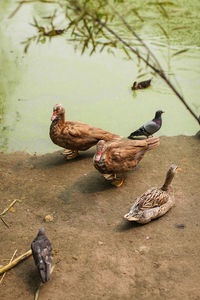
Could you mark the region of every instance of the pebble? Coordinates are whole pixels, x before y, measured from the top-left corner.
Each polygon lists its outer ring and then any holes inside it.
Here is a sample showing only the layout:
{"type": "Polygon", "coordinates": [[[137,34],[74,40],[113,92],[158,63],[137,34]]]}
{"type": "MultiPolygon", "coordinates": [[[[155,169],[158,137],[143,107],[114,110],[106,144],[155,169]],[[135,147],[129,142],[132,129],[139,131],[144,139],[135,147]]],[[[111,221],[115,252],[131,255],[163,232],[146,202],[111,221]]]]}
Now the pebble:
{"type": "Polygon", "coordinates": [[[185,227],[185,225],[183,224],[176,224],[175,227],[179,229],[184,229],[185,227]]]}
{"type": "Polygon", "coordinates": [[[52,215],[47,215],[44,217],[44,221],[47,222],[52,222],[54,219],[52,215]]]}
{"type": "Polygon", "coordinates": [[[140,254],[143,254],[149,252],[149,247],[143,245],[139,247],[138,250],[140,254]]]}

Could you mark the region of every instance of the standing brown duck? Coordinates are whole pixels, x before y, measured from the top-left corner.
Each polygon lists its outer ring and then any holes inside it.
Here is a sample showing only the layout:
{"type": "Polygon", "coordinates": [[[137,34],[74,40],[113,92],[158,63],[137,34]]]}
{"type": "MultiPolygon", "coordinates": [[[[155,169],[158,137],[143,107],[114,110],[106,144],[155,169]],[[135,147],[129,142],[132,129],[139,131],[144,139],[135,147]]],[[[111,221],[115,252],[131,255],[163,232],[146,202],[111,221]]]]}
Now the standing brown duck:
{"type": "Polygon", "coordinates": [[[175,174],[182,168],[178,168],[175,164],[172,164],[169,169],[166,176],[165,182],[161,188],[157,187],[153,187],[148,189],[148,190],[135,200],[135,202],[128,213],[123,217],[130,221],[135,221],[139,223],[144,224],[149,222],[153,219],[157,218],[165,214],[174,204],[175,200],[173,191],[171,187],[171,183],[175,174]]]}
{"type": "Polygon", "coordinates": [[[137,166],[137,165],[143,157],[146,152],[155,148],[159,145],[159,138],[152,137],[152,138],[141,140],[134,140],[124,139],[120,141],[115,141],[107,143],[103,140],[99,141],[97,145],[97,149],[93,159],[94,165],[97,170],[104,175],[105,179],[110,180],[113,185],[119,187],[123,184],[124,178],[124,174],[132,169],[137,166]]]}
{"type": "Polygon", "coordinates": [[[86,124],[81,122],[75,121],[65,121],[65,111],[64,107],[60,104],[56,104],[53,108],[53,114],[51,118],[52,122],[50,128],[50,137],[53,142],[57,145],[66,149],[63,154],[65,154],[67,159],[72,159],[78,156],[78,150],[83,151],[88,149],[98,143],[99,140],[104,139],[105,141],[118,140],[122,138],[118,135],[116,135],[104,130],[86,124]]]}

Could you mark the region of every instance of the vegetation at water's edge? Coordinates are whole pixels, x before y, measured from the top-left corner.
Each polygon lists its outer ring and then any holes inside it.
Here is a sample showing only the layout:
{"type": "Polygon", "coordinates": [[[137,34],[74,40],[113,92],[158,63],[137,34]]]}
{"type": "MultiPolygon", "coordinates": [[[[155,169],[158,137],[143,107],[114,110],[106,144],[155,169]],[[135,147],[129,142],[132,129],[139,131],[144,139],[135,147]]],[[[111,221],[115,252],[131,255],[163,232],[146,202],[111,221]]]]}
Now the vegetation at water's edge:
{"type": "MultiPolygon", "coordinates": [[[[171,29],[170,18],[170,8],[175,6],[174,2],[167,1],[160,1],[146,2],[145,5],[150,5],[155,9],[165,22],[166,26],[164,27],[159,23],[157,23],[166,41],[167,54],[167,67],[168,71],[161,65],[154,52],[137,32],[139,21],[142,27],[145,23],[144,18],[140,12],[140,7],[133,3],[128,3],[123,0],[112,0],[114,1],[100,0],[93,1],[85,0],[69,0],[64,2],[58,1],[49,2],[56,5],[62,9],[59,13],[64,15],[66,20],[65,28],[56,28],[55,21],[57,15],[56,11],[51,15],[44,17],[49,20],[50,29],[41,25],[34,16],[32,27],[33,25],[38,33],[28,38],[23,42],[25,46],[24,51],[26,54],[32,42],[41,43],[45,43],[47,39],[51,39],[58,35],[68,34],[67,40],[74,43],[75,47],[81,48],[82,55],[88,49],[91,56],[96,51],[101,52],[105,49],[111,52],[117,48],[124,51],[128,59],[132,59],[135,55],[138,59],[139,78],[147,75],[147,70],[155,76],[157,75],[164,80],[168,86],[179,99],[200,125],[200,120],[191,107],[187,103],[179,88],[173,84],[170,77],[171,73],[171,57],[179,55],[189,49],[182,49],[172,54],[171,51],[171,33],[185,28],[180,26],[171,29]],[[124,36],[118,28],[124,28],[131,38],[124,36]],[[117,21],[119,27],[115,27],[117,21]]],[[[23,4],[34,2],[50,3],[46,0],[40,0],[36,1],[24,1],[20,2],[16,9],[11,15],[13,17],[23,4]]]]}

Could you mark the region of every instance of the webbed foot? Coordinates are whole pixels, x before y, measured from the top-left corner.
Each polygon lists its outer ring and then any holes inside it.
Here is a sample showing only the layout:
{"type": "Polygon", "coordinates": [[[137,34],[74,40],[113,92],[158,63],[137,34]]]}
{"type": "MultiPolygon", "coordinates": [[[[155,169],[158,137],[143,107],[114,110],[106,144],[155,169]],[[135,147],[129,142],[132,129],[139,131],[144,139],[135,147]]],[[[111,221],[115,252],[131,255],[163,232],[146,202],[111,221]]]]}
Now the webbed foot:
{"type": "Polygon", "coordinates": [[[65,156],[66,160],[70,160],[76,158],[78,155],[79,157],[79,154],[77,150],[73,150],[67,149],[61,154],[65,156]]]}
{"type": "Polygon", "coordinates": [[[116,186],[117,187],[121,187],[123,185],[125,177],[125,175],[122,175],[121,178],[117,178],[113,180],[112,179],[112,183],[111,181],[112,185],[116,186]]]}

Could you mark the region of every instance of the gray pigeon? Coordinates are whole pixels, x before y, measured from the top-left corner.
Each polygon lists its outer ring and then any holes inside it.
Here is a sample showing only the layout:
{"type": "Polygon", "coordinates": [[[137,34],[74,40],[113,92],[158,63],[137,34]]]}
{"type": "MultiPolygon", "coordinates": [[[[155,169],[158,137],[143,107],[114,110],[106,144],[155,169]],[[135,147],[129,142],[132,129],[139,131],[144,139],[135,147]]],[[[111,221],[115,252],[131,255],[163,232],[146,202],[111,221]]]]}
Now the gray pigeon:
{"type": "Polygon", "coordinates": [[[31,244],[32,253],[34,258],[34,260],[39,272],[41,280],[43,283],[47,282],[50,278],[51,267],[52,261],[52,247],[50,242],[45,233],[44,227],[40,227],[38,234],[31,244]]]}
{"type": "Polygon", "coordinates": [[[146,123],[146,124],[142,126],[137,130],[133,132],[132,132],[128,138],[130,139],[134,139],[135,136],[145,136],[147,137],[152,135],[160,129],[162,125],[162,120],[161,116],[164,111],[160,110],[158,110],[155,115],[154,119],[146,123]]]}

